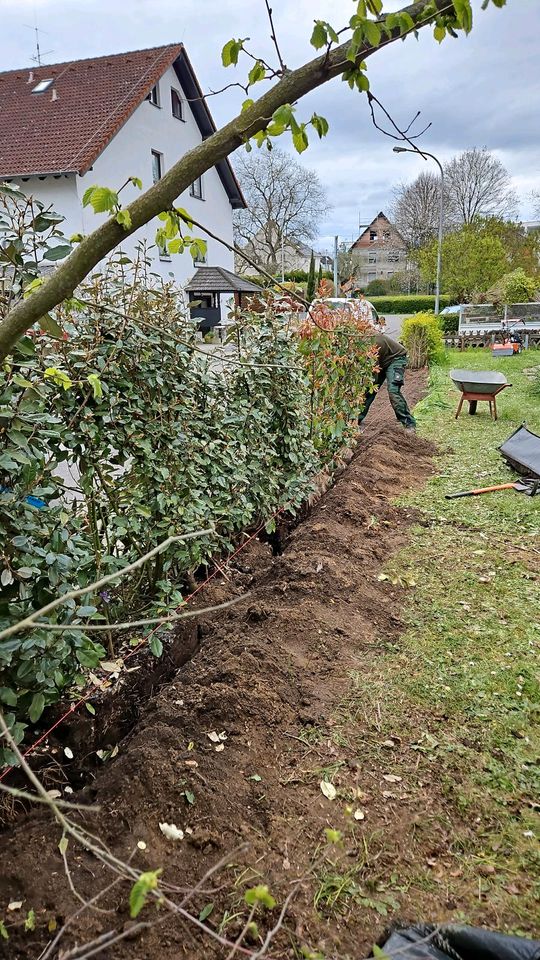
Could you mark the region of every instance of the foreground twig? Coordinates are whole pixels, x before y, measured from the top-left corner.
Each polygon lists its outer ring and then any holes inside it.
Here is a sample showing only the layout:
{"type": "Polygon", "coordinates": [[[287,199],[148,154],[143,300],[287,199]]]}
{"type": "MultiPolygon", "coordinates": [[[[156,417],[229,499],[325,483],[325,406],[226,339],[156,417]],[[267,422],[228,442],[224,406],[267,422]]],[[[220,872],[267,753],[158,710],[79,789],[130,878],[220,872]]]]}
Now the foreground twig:
{"type": "Polygon", "coordinates": [[[104,586],[122,577],[143,565],[151,558],[167,549],[171,544],[212,534],[214,531],[212,527],[190,533],[172,536],[163,541],[147,553],[132,563],[113,573],[108,575],[85,587],[72,590],[67,592],[25,618],[0,632],[0,641],[34,624],[38,617],[43,616],[55,609],[69,600],[78,598],[89,593],[95,592],[104,586]]]}

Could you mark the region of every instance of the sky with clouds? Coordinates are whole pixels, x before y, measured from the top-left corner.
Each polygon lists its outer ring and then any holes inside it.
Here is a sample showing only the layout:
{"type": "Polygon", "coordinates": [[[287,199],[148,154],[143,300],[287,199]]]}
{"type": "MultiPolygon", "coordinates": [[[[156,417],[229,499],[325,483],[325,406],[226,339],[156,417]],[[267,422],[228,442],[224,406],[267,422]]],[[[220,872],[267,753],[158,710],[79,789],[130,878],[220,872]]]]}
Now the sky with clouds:
{"type": "MultiPolygon", "coordinates": [[[[407,123],[420,110],[423,122],[432,124],[420,143],[443,160],[472,146],[487,147],[506,165],[520,199],[520,216],[526,220],[534,215],[527,195],[540,185],[540,74],[538,52],[540,29],[540,0],[507,0],[506,8],[481,11],[481,0],[473,0],[475,23],[471,35],[437,44],[429,31],[382,49],[367,62],[372,89],[398,123],[407,123]]],[[[263,0],[53,0],[1,0],[0,64],[3,70],[29,66],[36,47],[31,25],[38,22],[44,61],[50,63],[183,41],[205,91],[217,89],[234,78],[234,68],[222,69],[220,51],[229,38],[250,36],[250,48],[260,56],[273,57],[263,0]]],[[[356,233],[359,221],[366,223],[389,205],[395,184],[412,179],[427,163],[419,157],[392,154],[392,141],[373,128],[366,99],[337,79],[301,101],[297,115],[308,118],[314,109],[328,119],[331,131],[321,143],[313,140],[301,161],[316,171],[327,190],[332,208],[321,227],[320,248],[326,249],[334,233],[349,241],[356,233]]],[[[276,29],[287,66],[294,67],[314,55],[309,40],[314,18],[326,19],[338,28],[346,23],[354,8],[352,0],[272,0],[276,29]]],[[[230,119],[245,95],[238,88],[209,100],[217,124],[230,119]]],[[[400,9],[402,2],[387,0],[385,10],[400,9]]],[[[243,79],[246,71],[239,66],[237,79],[243,79]]]]}

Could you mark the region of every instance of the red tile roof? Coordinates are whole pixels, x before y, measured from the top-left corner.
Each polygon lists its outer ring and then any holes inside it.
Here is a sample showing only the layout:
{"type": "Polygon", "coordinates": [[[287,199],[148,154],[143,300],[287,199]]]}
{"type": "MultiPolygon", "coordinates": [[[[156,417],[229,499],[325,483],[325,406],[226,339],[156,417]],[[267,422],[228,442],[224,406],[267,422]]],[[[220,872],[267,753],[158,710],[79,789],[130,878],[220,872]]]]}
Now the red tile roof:
{"type": "Polygon", "coordinates": [[[144,99],[157,81],[182,52],[182,44],[177,44],[145,50],[0,73],[0,177],[69,172],[85,173],[133,111],[144,99]],[[31,92],[39,81],[50,78],[55,82],[41,94],[31,92]],[[58,98],[53,99],[53,88],[58,98]]]}
{"type": "MultiPolygon", "coordinates": [[[[0,177],[8,177],[68,173],[84,174],[170,66],[174,65],[187,97],[193,101],[191,107],[203,139],[212,134],[216,128],[183,44],[173,44],[149,49],[57,64],[0,72],[0,177]],[[32,93],[38,82],[51,78],[54,82],[42,93],[32,93]]],[[[217,170],[234,208],[246,206],[229,161],[217,163],[217,170]]]]}

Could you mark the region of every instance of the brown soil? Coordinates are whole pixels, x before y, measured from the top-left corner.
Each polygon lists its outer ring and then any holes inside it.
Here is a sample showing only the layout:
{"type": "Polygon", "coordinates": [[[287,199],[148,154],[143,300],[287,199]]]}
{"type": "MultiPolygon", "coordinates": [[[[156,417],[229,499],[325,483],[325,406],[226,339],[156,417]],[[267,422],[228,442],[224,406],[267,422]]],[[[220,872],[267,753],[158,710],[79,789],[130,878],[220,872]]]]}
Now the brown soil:
{"type": "MultiPolygon", "coordinates": [[[[186,628],[183,640],[194,654],[153,697],[147,688],[133,729],[120,741],[118,755],[103,765],[86,767],[86,788],[67,798],[100,804],[101,813],[85,821],[120,857],[128,857],[140,839],[148,845],[132,861],[142,870],[163,866],[166,881],[184,887],[198,880],[212,864],[231,851],[230,864],[193,902],[196,915],[209,900],[216,903],[209,922],[216,928],[225,909],[237,913],[245,887],[265,881],[281,905],[295,880],[302,880],[270,956],[299,956],[302,945],[309,944],[329,957],[365,956],[387,922],[382,914],[384,879],[394,875],[404,881],[396,905],[387,909],[402,920],[435,920],[448,917],[457,904],[446,904],[443,888],[407,891],[406,877],[449,843],[436,770],[430,781],[414,779],[416,755],[406,751],[397,758],[383,743],[368,749],[377,737],[377,724],[356,705],[346,741],[332,735],[338,715],[351,691],[351,670],[369,677],[383,648],[399,642],[402,589],[377,579],[386,558],[406,544],[411,515],[391,502],[402,490],[422,482],[431,469],[431,446],[395,423],[384,393],[372,409],[355,456],[346,471],[291,534],[282,554],[274,557],[270,545],[254,541],[227,570],[227,576],[204,590],[204,604],[216,603],[251,590],[238,605],[186,628]],[[313,908],[325,874],[352,870],[363,904],[346,913],[346,897],[333,911],[313,908]],[[342,829],[348,838],[342,852],[325,849],[324,828],[342,829]],[[168,841],[158,829],[163,821],[194,831],[179,842],[168,841]],[[323,796],[319,784],[327,775],[341,792],[334,802],[323,796]],[[342,795],[365,812],[365,821],[351,823],[342,795]],[[397,773],[412,780],[407,791],[383,778],[397,773]],[[227,734],[220,751],[207,734],[227,734]],[[340,860],[331,870],[328,858],[340,860]],[[245,841],[248,849],[234,852],[245,841]]],[[[24,900],[21,913],[32,907],[39,923],[34,933],[14,934],[4,948],[9,958],[36,958],[49,937],[44,926],[54,917],[59,925],[79,906],[69,888],[58,850],[59,831],[45,811],[23,814],[0,840],[0,916],[11,922],[17,915],[4,912],[9,901],[24,900]]],[[[195,960],[228,954],[173,919],[101,953],[108,960],[174,960],[185,955],[195,960]]],[[[65,935],[65,948],[128,922],[126,887],[105,898],[112,915],[87,912],[65,935]]],[[[104,868],[70,846],[72,876],[76,888],[87,898],[109,882],[104,868]]],[[[406,389],[412,403],[424,392],[424,376],[411,373],[406,389]]],[[[233,918],[223,932],[234,940],[242,924],[233,918]]],[[[156,916],[149,905],[142,916],[156,916]]]]}

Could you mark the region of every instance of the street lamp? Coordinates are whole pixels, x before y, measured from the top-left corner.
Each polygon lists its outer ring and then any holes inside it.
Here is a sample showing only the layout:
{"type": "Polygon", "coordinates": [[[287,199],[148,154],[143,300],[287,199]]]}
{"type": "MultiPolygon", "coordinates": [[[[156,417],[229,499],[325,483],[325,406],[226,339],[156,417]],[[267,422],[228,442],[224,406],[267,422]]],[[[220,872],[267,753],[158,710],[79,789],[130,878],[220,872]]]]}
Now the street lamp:
{"type": "Polygon", "coordinates": [[[423,150],[421,151],[403,147],[395,146],[392,152],[399,153],[407,152],[415,154],[419,154],[425,157],[429,157],[436,162],[440,170],[440,197],[438,237],[437,256],[436,282],[435,305],[435,313],[439,314],[440,296],[440,288],[441,266],[443,229],[444,209],[444,171],[441,163],[436,156],[423,150]]]}

